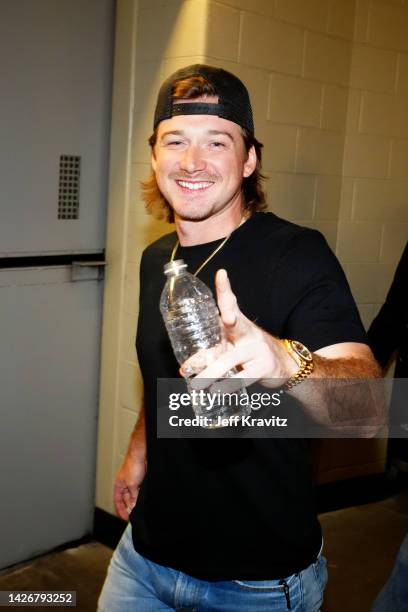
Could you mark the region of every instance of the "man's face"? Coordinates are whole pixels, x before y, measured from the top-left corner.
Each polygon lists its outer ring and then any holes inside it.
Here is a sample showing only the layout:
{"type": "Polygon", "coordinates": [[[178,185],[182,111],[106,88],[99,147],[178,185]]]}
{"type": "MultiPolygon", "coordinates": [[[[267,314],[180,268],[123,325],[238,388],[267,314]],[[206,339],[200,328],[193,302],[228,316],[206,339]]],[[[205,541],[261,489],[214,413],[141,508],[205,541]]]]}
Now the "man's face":
{"type": "MultiPolygon", "coordinates": [[[[242,195],[241,191],[243,178],[251,175],[256,166],[256,156],[254,147],[247,153],[245,149],[241,128],[233,122],[210,115],[180,115],[161,122],[158,127],[157,141],[152,156],[152,165],[160,191],[174,210],[176,218],[194,221],[206,219],[234,206],[242,206],[242,195]]],[[[207,102],[213,101],[210,97],[207,102]]]]}

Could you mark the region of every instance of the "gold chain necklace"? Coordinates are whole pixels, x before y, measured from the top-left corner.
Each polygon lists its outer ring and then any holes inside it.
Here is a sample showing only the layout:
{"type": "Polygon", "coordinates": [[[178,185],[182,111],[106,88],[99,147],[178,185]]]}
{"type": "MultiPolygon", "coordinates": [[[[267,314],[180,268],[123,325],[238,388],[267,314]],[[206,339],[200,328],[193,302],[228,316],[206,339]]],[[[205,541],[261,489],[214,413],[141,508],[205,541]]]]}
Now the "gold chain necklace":
{"type": "MultiPolygon", "coordinates": [[[[223,247],[230,237],[232,232],[227,235],[224,239],[199,267],[197,269],[193,274],[195,277],[223,247]]],[[[176,253],[179,245],[179,240],[177,239],[172,251],[170,259],[170,262],[173,262],[176,253]]],[[[242,225],[245,221],[247,217],[243,217],[240,222],[236,229],[242,225]]]]}

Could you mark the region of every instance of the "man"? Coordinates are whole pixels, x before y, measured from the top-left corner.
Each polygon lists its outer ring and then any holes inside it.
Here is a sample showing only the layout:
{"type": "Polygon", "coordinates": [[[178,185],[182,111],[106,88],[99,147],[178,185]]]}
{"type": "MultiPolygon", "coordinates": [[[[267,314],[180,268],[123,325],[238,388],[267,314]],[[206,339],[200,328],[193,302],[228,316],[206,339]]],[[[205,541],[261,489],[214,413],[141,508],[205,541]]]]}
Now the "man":
{"type": "MultiPolygon", "coordinates": [[[[178,71],[163,84],[158,97],[151,143],[153,175],[143,186],[147,210],[175,222],[176,232],[165,236],[145,250],[141,264],[141,287],[137,350],[145,387],[144,409],[132,435],[129,449],[115,483],[115,503],[120,516],[131,519],[111,563],[99,605],[100,612],[181,610],[243,612],[268,610],[319,611],[327,578],[320,527],[313,507],[308,441],[296,439],[156,439],[156,380],[180,375],[157,307],[164,282],[161,269],[172,256],[184,259],[206,284],[215,289],[229,349],[196,377],[196,383],[209,378],[219,378],[235,366],[244,380],[256,380],[268,388],[283,383],[289,398],[301,398],[302,381],[308,377],[377,377],[379,372],[365,339],[365,335],[341,268],[318,232],[291,224],[270,213],[262,213],[264,199],[260,181],[261,145],[255,138],[249,94],[239,79],[224,70],[198,64],[178,71]]],[[[319,422],[330,425],[334,418],[323,396],[303,407],[306,413],[319,422]]],[[[349,413],[340,416],[346,424],[354,419],[349,413]]],[[[373,421],[363,418],[361,423],[369,426],[373,421]]]]}
{"type": "MultiPolygon", "coordinates": [[[[392,356],[396,356],[394,379],[408,378],[408,299],[406,290],[408,278],[408,242],[404,249],[384,304],[373,321],[367,333],[371,348],[378,362],[382,367],[385,375],[392,356]]],[[[404,477],[404,473],[408,472],[408,442],[405,428],[406,424],[406,398],[404,394],[405,388],[397,380],[394,384],[391,401],[389,418],[390,432],[387,449],[387,468],[390,478],[404,477]]]]}
{"type": "MultiPolygon", "coordinates": [[[[396,354],[395,378],[391,400],[389,424],[391,436],[388,440],[387,455],[387,468],[389,477],[406,484],[407,480],[406,474],[408,470],[408,445],[407,434],[404,428],[406,420],[406,397],[404,393],[405,389],[400,383],[399,379],[408,377],[408,302],[406,289],[408,278],[408,242],[404,249],[384,304],[368,330],[368,338],[374,354],[381,365],[385,374],[390,363],[391,357],[396,354]]],[[[373,604],[372,612],[402,612],[408,608],[408,535],[406,535],[401,545],[391,574],[373,604]]]]}

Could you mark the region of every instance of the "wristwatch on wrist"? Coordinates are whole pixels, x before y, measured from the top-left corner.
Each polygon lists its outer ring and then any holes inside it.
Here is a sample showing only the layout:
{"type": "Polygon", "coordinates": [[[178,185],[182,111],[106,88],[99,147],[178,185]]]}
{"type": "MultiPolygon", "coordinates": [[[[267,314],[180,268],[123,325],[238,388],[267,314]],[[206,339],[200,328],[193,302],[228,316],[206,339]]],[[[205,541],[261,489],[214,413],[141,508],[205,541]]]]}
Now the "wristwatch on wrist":
{"type": "Polygon", "coordinates": [[[311,374],[314,368],[312,353],[301,343],[294,340],[284,339],[282,340],[287,351],[296,362],[299,367],[299,370],[287,380],[282,389],[286,391],[292,388],[301,382],[311,374]]]}

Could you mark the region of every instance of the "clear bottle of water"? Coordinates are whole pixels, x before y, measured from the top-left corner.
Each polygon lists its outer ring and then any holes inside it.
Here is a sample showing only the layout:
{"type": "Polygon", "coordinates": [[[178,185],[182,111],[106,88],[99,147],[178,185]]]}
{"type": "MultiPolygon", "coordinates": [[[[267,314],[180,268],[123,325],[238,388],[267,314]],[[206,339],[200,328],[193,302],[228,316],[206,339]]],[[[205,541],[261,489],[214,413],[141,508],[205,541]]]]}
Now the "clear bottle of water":
{"type": "MultiPolygon", "coordinates": [[[[212,381],[209,387],[202,393],[194,393],[189,384],[188,379],[200,372],[226,350],[226,343],[223,333],[218,309],[211,291],[201,280],[187,271],[187,264],[180,258],[166,264],[163,271],[168,278],[161,295],[160,308],[174,353],[180,365],[190,360],[183,369],[192,400],[192,406],[196,416],[201,417],[199,425],[212,428],[228,425],[226,421],[232,418],[236,420],[251,413],[248,401],[243,401],[246,390],[239,381],[228,389],[233,392],[222,393],[225,387],[217,386],[216,381],[212,381]]],[[[234,369],[225,374],[226,379],[238,372],[234,369]]]]}

